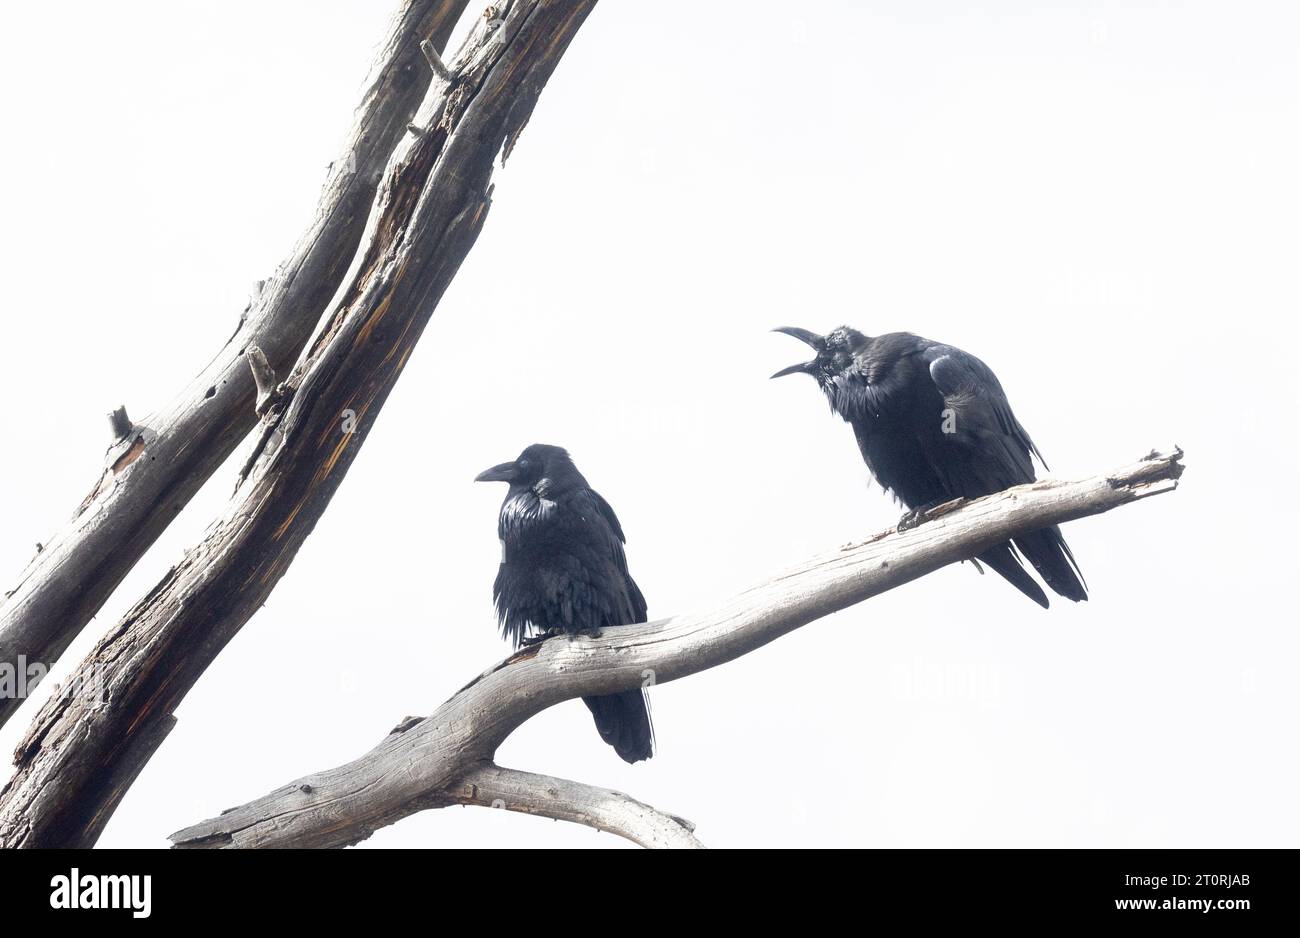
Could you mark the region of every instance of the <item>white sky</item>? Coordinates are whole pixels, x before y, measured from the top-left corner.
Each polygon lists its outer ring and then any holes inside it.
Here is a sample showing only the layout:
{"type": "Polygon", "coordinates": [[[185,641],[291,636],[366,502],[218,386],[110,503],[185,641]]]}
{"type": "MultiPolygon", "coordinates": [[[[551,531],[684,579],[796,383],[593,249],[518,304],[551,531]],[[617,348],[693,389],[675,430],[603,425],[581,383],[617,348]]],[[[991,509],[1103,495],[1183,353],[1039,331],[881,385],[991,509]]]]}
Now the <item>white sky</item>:
{"type": "MultiPolygon", "coordinates": [[[[624,521],[632,569],[658,617],[719,599],[796,561],[890,525],[899,512],[868,480],[847,427],[830,416],[810,380],[766,381],[803,351],[771,326],[911,331],[962,346],[990,362],[1057,475],[1087,476],[1177,441],[1189,467],[1179,492],[1066,527],[1094,599],[1043,612],[1000,580],[953,567],[811,626],[729,666],[654,690],[659,756],[629,768],[599,741],[584,706],[574,701],[529,722],[498,753],[501,764],[608,785],[695,821],[711,846],[1296,846],[1297,772],[1292,468],[1297,461],[1292,392],[1300,218],[1300,10],[1279,3],[806,3],[676,3],[601,4],[559,67],[497,188],[494,211],[341,491],[280,587],[179,708],[179,724],[107,826],[102,846],[165,846],[165,834],[371,748],[402,715],[427,713],[504,652],[490,608],[501,486],[474,486],[472,476],[535,441],[564,444],[624,521]]],[[[269,275],[305,226],[394,3],[379,0],[165,3],[15,6],[0,33],[6,223],[0,230],[7,312],[0,348],[0,399],[9,403],[0,481],[0,579],[12,579],[91,487],[109,439],[105,412],[122,403],[142,423],[208,361],[232,329],[252,281],[269,275]]],[[[428,812],[377,833],[371,846],[622,845],[585,828],[474,808],[428,812]]],[[[57,678],[197,539],[231,492],[227,465],[138,567],[56,670],[57,678]]],[[[4,760],[37,707],[31,703],[0,735],[4,760]]]]}

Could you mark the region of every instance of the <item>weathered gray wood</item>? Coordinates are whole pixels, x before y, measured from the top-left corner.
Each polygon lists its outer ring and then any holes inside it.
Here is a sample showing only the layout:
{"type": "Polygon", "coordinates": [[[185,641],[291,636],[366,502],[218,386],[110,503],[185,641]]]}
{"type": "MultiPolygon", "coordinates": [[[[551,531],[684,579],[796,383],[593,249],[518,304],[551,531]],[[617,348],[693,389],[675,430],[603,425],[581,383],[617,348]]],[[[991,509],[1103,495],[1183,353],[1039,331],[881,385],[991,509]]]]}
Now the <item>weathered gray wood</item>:
{"type": "MultiPolygon", "coordinates": [[[[500,767],[491,764],[470,769],[447,790],[446,805],[474,805],[522,813],[580,824],[620,836],[646,848],[700,848],[704,846],[694,835],[694,824],[657,810],[623,793],[564,779],[500,767]]],[[[182,840],[175,846],[185,847],[182,840]]]]}
{"type": "Polygon", "coordinates": [[[280,384],[264,353],[259,346],[253,344],[248,347],[246,355],[256,388],[255,413],[260,416],[265,415],[272,405],[281,398],[280,384]]]}
{"type": "MultiPolygon", "coordinates": [[[[306,776],[265,796],[172,835],[174,845],[188,847],[334,847],[357,843],[377,829],[418,811],[460,801],[467,778],[473,784],[505,738],[530,717],[562,701],[591,694],[606,694],[673,680],[724,664],[808,623],[965,558],[1018,533],[1106,511],[1175,488],[1182,471],[1181,450],[1153,453],[1116,471],[1077,481],[1044,480],[964,504],[953,502],[929,512],[929,521],[909,531],[890,531],[817,558],[754,587],[711,609],[654,622],[607,629],[599,639],[558,637],[517,653],[471,682],[426,719],[407,719],[371,752],[349,763],[306,776]]],[[[541,802],[545,783],[514,780],[516,787],[533,786],[530,803],[541,802]]]]}
{"type": "MultiPolygon", "coordinates": [[[[594,5],[594,0],[503,0],[489,7],[453,62],[454,82],[431,87],[416,115],[428,133],[403,136],[386,167],[355,264],[341,301],[307,356],[284,383],[288,404],[268,412],[228,510],[175,568],[102,639],[74,675],[103,674],[108,699],[95,707],[73,695],[49,700],[18,748],[16,772],[0,799],[0,847],[90,846],[110,813],[107,783],[124,757],[135,759],[217,654],[263,603],[291,563],[347,472],[442,294],[482,228],[490,201],[490,184],[496,156],[516,138],[561,56],[594,5]]],[[[241,359],[238,370],[254,386],[248,364],[241,359]]],[[[429,72],[416,45],[420,70],[429,72]]]]}
{"type": "Polygon", "coordinates": [[[443,81],[451,81],[453,77],[442,60],[437,48],[431,42],[427,41],[421,44],[421,49],[431,69],[436,77],[443,81]]]}
{"type": "Polygon", "coordinates": [[[125,406],[121,406],[110,412],[109,417],[114,442],[121,441],[129,435],[134,426],[127,413],[125,406]]]}
{"type": "MultiPolygon", "coordinates": [[[[52,665],[176,515],[254,426],[254,383],[243,353],[252,343],[261,347],[273,369],[284,375],[294,363],[345,276],[359,244],[381,172],[430,85],[430,72],[420,48],[422,40],[442,49],[468,0],[405,0],[380,53],[344,151],[333,165],[311,225],[269,282],[265,282],[240,319],[237,330],[213,360],[167,408],[131,426],[124,407],[112,421],[116,439],[98,479],[67,525],[52,538],[0,601],[0,662],[17,666],[18,659],[52,665]]],[[[24,698],[0,698],[0,727],[21,706],[24,698]]]]}

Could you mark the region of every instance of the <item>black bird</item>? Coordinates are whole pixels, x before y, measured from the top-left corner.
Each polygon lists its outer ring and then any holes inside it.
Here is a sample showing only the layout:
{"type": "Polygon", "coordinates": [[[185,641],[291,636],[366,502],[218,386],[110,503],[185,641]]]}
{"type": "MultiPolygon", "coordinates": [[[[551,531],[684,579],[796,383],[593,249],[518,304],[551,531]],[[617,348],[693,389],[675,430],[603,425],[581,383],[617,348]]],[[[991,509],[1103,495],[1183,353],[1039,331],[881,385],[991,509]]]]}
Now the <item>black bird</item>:
{"type": "MultiPolygon", "coordinates": [[[[1000,383],[988,365],[967,352],[908,333],[893,333],[872,337],[842,326],[824,337],[800,328],[783,327],[776,330],[802,340],[816,351],[814,360],[786,368],[771,377],[800,373],[814,376],[834,411],[853,427],[860,451],[874,478],[909,510],[899,525],[907,528],[922,520],[927,509],[956,498],[975,498],[1035,480],[1032,456],[1047,466],[1030,437],[1014,416],[1000,383]]],[[[1048,608],[1048,597],[1022,565],[1017,552],[1028,560],[1056,593],[1077,602],[1088,598],[1081,572],[1057,526],[1029,532],[989,549],[977,557],[1040,605],[1048,608]]]]}
{"type": "MultiPolygon", "coordinates": [[[[558,634],[598,636],[604,628],[646,621],[647,605],[640,590],[629,573],[624,550],[625,535],[612,508],[587,482],[563,448],[536,443],[526,448],[515,461],[494,466],[477,476],[476,481],[505,481],[510,487],[501,508],[498,529],[503,554],[494,586],[494,597],[503,635],[517,648],[558,634]]],[[[639,689],[618,694],[583,698],[602,737],[626,762],[635,763],[653,755],[653,731],[645,691],[639,689]]]]}

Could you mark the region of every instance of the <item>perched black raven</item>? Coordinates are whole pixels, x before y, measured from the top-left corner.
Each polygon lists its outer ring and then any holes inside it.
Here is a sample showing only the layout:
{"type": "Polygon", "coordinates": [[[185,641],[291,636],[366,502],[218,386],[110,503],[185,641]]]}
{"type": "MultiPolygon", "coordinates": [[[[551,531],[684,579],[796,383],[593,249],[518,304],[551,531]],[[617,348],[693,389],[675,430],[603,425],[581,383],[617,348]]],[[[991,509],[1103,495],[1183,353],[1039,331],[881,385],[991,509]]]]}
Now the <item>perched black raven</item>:
{"type": "MultiPolygon", "coordinates": [[[[480,474],[475,481],[505,481],[510,486],[500,511],[498,529],[503,554],[494,586],[494,597],[503,635],[517,647],[558,634],[598,636],[603,628],[646,621],[647,605],[626,564],[623,530],[612,508],[587,482],[563,448],[538,443],[527,447],[515,461],[497,465],[480,474]]],[[[653,753],[653,732],[645,692],[639,689],[618,694],[583,698],[593,715],[601,736],[629,764],[650,758],[653,753]]]]}
{"type": "MultiPolygon", "coordinates": [[[[905,528],[923,519],[925,510],[948,500],[983,496],[1036,479],[1031,457],[1043,458],[1013,413],[995,373],[979,359],[959,349],[903,332],[871,337],[844,326],[823,337],[803,329],[786,327],[775,330],[802,340],[816,351],[816,359],[784,369],[771,377],[802,373],[814,376],[834,411],[852,426],[864,460],[876,480],[910,510],[899,524],[905,528]]],[[[1043,607],[1049,606],[1047,596],[1021,564],[1016,548],[1057,594],[1075,601],[1088,599],[1082,575],[1058,527],[1052,526],[1019,536],[985,551],[978,558],[1043,607]]]]}

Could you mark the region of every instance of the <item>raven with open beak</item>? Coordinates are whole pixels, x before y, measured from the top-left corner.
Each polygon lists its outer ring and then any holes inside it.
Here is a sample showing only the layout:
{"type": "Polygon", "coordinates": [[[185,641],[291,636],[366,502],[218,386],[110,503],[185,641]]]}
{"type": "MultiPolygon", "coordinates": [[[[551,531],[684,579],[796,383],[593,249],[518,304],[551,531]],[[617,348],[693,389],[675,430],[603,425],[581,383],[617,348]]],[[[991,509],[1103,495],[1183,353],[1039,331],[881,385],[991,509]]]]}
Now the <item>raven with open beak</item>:
{"type": "MultiPolygon", "coordinates": [[[[1043,458],[1015,416],[996,375],[980,359],[957,348],[903,332],[871,337],[846,326],[822,336],[804,329],[785,327],[775,330],[799,339],[815,351],[814,359],[778,371],[772,378],[801,373],[814,376],[834,411],[852,426],[862,455],[874,478],[909,510],[900,523],[903,528],[922,522],[928,509],[956,498],[975,498],[1036,480],[1033,458],[1043,458]]],[[[978,557],[1038,604],[1048,607],[1047,595],[1021,563],[1016,551],[1030,562],[1051,589],[1074,602],[1087,599],[1086,585],[1058,526],[1025,533],[995,546],[978,557]]]]}

